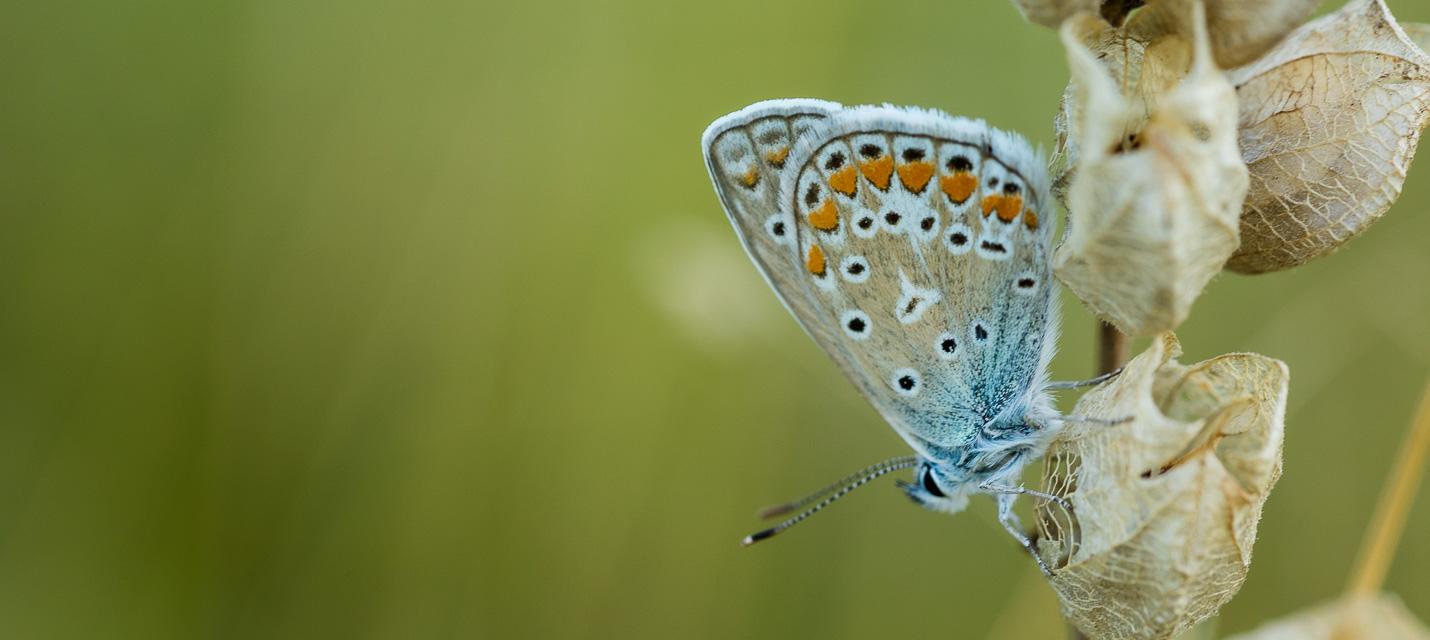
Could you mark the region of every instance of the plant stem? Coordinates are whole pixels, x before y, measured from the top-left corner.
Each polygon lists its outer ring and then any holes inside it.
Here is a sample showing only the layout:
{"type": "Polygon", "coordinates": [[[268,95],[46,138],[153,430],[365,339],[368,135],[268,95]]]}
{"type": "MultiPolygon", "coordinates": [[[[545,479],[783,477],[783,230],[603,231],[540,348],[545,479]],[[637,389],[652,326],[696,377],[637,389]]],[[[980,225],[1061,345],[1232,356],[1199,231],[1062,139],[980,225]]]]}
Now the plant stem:
{"type": "Polygon", "coordinates": [[[1407,431],[1395,464],[1383,488],[1348,585],[1347,595],[1353,597],[1370,596],[1380,591],[1391,560],[1397,547],[1411,506],[1419,485],[1427,455],[1430,451],[1430,381],[1428,381],[1414,419],[1407,431]]]}
{"type": "MultiPolygon", "coordinates": [[[[1095,373],[1099,375],[1110,372],[1124,365],[1128,359],[1128,337],[1110,324],[1100,321],[1097,336],[1097,369],[1095,373]]],[[[1071,624],[1067,624],[1067,636],[1069,640],[1086,640],[1087,636],[1071,624]]]]}
{"type": "Polygon", "coordinates": [[[1097,375],[1108,373],[1124,365],[1128,359],[1128,337],[1111,324],[1100,321],[1098,329],[1097,344],[1098,354],[1097,375]]]}

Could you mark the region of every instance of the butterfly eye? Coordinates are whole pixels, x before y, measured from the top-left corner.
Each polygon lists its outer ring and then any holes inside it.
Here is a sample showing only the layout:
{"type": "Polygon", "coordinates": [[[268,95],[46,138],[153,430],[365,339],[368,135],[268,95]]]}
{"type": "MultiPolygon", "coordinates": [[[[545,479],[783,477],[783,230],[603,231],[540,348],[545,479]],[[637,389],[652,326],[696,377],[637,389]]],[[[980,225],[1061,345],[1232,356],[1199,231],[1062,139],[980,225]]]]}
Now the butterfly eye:
{"type": "Polygon", "coordinates": [[[934,476],[932,467],[926,467],[923,474],[922,481],[923,488],[929,493],[938,497],[947,497],[938,484],[934,476]]]}

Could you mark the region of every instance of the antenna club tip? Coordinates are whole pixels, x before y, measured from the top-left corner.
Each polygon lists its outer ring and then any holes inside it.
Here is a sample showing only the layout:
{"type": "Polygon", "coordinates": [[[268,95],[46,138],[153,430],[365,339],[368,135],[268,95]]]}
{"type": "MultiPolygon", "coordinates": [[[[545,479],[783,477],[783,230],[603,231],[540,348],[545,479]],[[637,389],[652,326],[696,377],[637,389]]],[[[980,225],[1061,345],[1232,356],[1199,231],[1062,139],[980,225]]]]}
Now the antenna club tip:
{"type": "Polygon", "coordinates": [[[749,546],[755,543],[771,537],[780,531],[778,528],[771,528],[746,536],[742,541],[742,546],[749,546]]]}

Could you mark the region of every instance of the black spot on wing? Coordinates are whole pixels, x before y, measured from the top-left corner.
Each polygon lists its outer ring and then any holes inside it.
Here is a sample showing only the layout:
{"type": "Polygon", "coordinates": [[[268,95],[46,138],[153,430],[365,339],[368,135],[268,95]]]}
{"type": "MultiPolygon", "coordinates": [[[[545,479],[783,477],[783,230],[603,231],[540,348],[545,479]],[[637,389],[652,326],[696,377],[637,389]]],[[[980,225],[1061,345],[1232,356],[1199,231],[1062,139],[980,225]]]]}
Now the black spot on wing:
{"type": "Polygon", "coordinates": [[[951,172],[958,172],[971,171],[973,167],[972,163],[966,156],[960,155],[956,155],[948,160],[945,167],[951,172]]]}
{"type": "Polygon", "coordinates": [[[805,204],[809,207],[814,207],[819,202],[820,190],[819,184],[815,182],[811,182],[805,194],[804,198],[805,204]]]}

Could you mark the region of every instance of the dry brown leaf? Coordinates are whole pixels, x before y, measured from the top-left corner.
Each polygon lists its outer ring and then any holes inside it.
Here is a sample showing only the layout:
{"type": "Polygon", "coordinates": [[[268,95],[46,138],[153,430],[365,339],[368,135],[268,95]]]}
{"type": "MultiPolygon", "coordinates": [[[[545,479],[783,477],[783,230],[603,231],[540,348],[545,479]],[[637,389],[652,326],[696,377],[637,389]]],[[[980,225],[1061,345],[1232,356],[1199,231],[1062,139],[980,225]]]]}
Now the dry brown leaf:
{"type": "Polygon", "coordinates": [[[1382,593],[1373,598],[1361,599],[1341,599],[1316,606],[1264,624],[1251,632],[1232,636],[1228,640],[1430,640],[1430,630],[1405,607],[1398,597],[1387,593],[1382,593]]]}
{"type": "Polygon", "coordinates": [[[1074,163],[1065,194],[1070,221],[1066,238],[1054,253],[1054,273],[1093,311],[1130,335],[1146,335],[1173,329],[1188,315],[1192,303],[1238,245],[1238,220],[1248,179],[1235,142],[1236,104],[1233,88],[1210,60],[1204,30],[1199,30],[1190,73],[1167,92],[1150,85],[1165,83],[1165,70],[1177,67],[1176,40],[1150,42],[1141,58],[1139,90],[1129,96],[1084,42],[1100,35],[1086,17],[1065,22],[1062,32],[1073,77],[1066,108],[1067,136],[1061,154],[1074,163]],[[1157,80],[1149,79],[1149,61],[1156,60],[1157,80]]]}
{"type": "Polygon", "coordinates": [[[1251,173],[1251,186],[1241,220],[1241,245],[1227,267],[1242,273],[1259,273],[1289,268],[1330,253],[1378,219],[1398,197],[1421,131],[1430,117],[1430,58],[1405,35],[1381,0],[1352,0],[1342,9],[1301,27],[1255,63],[1229,72],[1241,103],[1240,146],[1251,173]]]}
{"type": "Polygon", "coordinates": [[[1073,518],[1054,503],[1039,505],[1039,552],[1056,571],[1050,582],[1059,598],[1064,617],[1092,638],[1170,638],[1209,616],[1238,591],[1247,572],[1262,505],[1279,476],[1288,372],[1283,362],[1255,354],[1228,354],[1189,366],[1174,361],[1181,348],[1173,335],[1164,334],[1125,367],[1124,373],[1083,396],[1072,414],[1105,419],[1132,418],[1131,422],[1115,426],[1071,422],[1054,442],[1046,457],[1045,490],[1071,502],[1073,518]]]}

